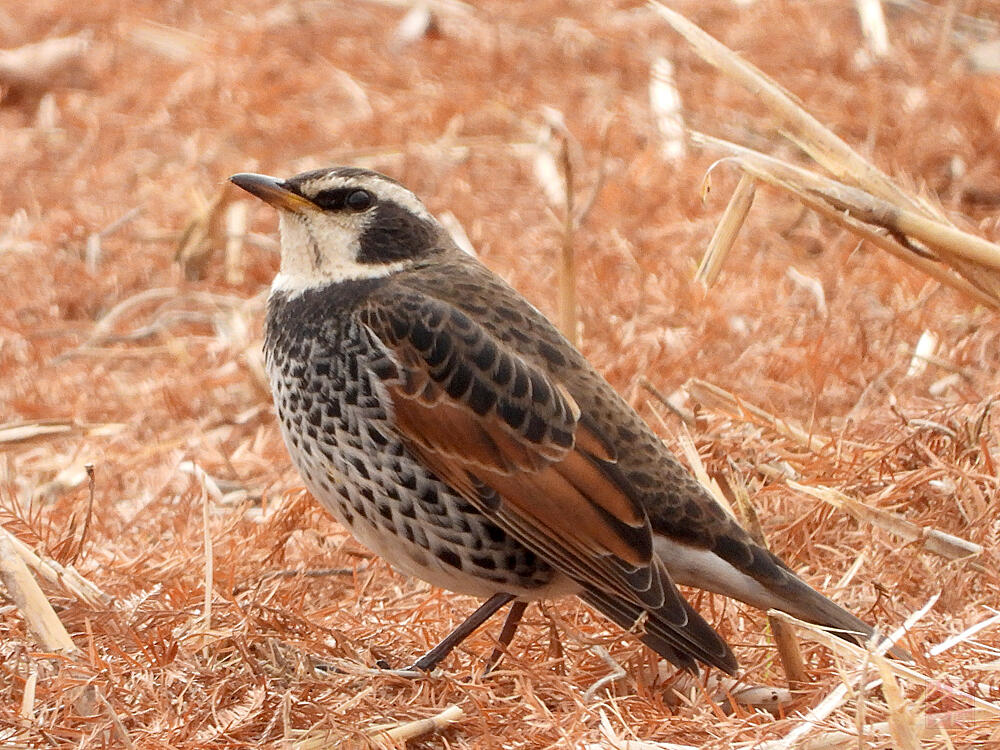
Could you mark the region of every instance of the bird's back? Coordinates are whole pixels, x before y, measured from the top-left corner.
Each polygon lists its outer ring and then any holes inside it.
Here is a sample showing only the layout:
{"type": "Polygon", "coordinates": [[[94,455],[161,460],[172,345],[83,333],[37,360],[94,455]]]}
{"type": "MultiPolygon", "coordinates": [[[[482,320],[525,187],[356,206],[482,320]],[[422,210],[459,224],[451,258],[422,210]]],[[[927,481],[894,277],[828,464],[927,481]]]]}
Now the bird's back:
{"type": "MultiPolygon", "coordinates": [[[[650,521],[653,548],[675,583],[689,585],[736,598],[762,609],[777,608],[809,621],[865,638],[873,632],[871,627],[803,582],[778,557],[759,545],[698,483],[641,418],[556,328],[514,289],[478,261],[455,250],[437,259],[433,275],[416,270],[395,275],[391,283],[444,301],[466,313],[504,345],[567,389],[577,404],[587,425],[613,452],[619,475],[650,521]]],[[[626,619],[624,615],[605,612],[614,619],[626,619]]],[[[895,650],[896,656],[907,656],[903,650],[895,650]]]]}

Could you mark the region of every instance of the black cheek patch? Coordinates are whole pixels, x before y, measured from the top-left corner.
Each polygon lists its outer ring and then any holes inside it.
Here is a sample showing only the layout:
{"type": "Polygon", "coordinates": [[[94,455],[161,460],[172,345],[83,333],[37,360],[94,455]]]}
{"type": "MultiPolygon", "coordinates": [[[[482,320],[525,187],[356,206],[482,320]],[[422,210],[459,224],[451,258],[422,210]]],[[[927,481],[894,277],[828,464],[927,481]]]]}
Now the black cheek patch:
{"type": "Polygon", "coordinates": [[[359,263],[376,264],[393,262],[416,257],[435,247],[436,233],[432,224],[416,215],[411,211],[391,201],[382,201],[372,211],[366,227],[360,239],[360,249],[357,259],[359,263]]]}

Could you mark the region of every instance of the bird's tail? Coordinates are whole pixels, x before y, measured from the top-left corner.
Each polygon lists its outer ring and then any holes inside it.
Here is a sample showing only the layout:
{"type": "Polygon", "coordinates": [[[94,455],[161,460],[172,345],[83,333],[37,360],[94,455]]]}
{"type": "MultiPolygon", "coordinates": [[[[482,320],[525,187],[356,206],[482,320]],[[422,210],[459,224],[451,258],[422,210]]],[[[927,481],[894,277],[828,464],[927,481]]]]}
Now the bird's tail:
{"type": "MultiPolygon", "coordinates": [[[[823,595],[789,572],[779,589],[771,591],[780,601],[769,605],[797,618],[829,629],[835,634],[851,642],[864,646],[872,639],[876,632],[873,627],[823,595]]],[[[891,657],[907,661],[912,660],[912,655],[900,646],[892,646],[887,652],[891,657]]],[[[885,638],[877,638],[878,643],[885,638]]]]}
{"type": "MultiPolygon", "coordinates": [[[[752,542],[746,534],[734,524],[731,537],[718,536],[716,547],[718,552],[681,543],[663,535],[656,535],[654,548],[669,570],[673,580],[680,584],[692,586],[740,600],[760,609],[778,609],[802,620],[828,628],[844,639],[864,645],[875,632],[872,627],[815,590],[799,578],[777,556],[752,542]]],[[[894,647],[888,653],[897,658],[908,660],[911,656],[902,648],[894,647]]]]}
{"type": "Polygon", "coordinates": [[[699,614],[682,597],[678,597],[683,606],[685,616],[683,624],[678,621],[676,607],[665,607],[661,610],[645,608],[636,603],[606,592],[590,588],[579,594],[582,599],[620,626],[628,630],[635,628],[640,640],[665,659],[681,668],[696,672],[698,661],[718,668],[734,676],[739,666],[736,658],[729,646],[699,614]]]}

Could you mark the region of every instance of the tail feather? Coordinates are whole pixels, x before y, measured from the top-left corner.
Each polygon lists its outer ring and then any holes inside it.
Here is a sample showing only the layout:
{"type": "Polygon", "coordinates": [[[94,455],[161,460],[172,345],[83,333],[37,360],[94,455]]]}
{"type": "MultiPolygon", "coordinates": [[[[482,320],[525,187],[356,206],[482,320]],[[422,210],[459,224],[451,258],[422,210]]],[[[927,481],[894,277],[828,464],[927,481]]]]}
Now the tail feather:
{"type": "MultiPolygon", "coordinates": [[[[781,601],[773,607],[800,619],[829,629],[836,635],[846,640],[863,646],[867,644],[875,634],[875,629],[870,625],[829,599],[789,572],[787,572],[782,584],[774,593],[781,601]]],[[[893,657],[907,661],[912,660],[912,655],[899,646],[892,646],[887,653],[893,657]]]]}
{"type": "Polygon", "coordinates": [[[658,613],[657,609],[647,609],[636,603],[597,589],[588,589],[580,594],[581,598],[624,629],[632,629],[646,615],[639,628],[639,639],[664,658],[679,667],[691,671],[697,671],[698,660],[735,676],[738,666],[736,658],[729,646],[693,608],[681,597],[688,621],[682,626],[675,624],[673,613],[669,619],[658,613]]]}
{"type": "MultiPolygon", "coordinates": [[[[732,538],[721,554],[704,548],[698,548],[675,541],[663,535],[657,535],[654,542],[655,550],[677,583],[707,590],[736,599],[762,610],[777,609],[808,622],[829,628],[846,640],[864,645],[875,632],[872,627],[811,587],[799,578],[776,556],[752,542],[744,533],[737,539],[732,538]]],[[[888,654],[906,660],[912,657],[904,650],[895,646],[888,654]]]]}

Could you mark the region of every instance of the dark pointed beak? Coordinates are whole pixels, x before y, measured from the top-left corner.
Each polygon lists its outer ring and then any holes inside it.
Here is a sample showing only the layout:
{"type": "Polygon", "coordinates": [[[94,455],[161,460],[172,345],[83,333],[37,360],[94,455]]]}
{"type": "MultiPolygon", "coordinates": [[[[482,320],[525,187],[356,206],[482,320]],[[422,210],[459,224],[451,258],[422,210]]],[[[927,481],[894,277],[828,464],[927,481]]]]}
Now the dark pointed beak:
{"type": "Polygon", "coordinates": [[[283,180],[265,175],[250,173],[238,173],[229,178],[231,182],[278,209],[299,212],[305,208],[316,208],[312,202],[287,188],[283,180]]]}

